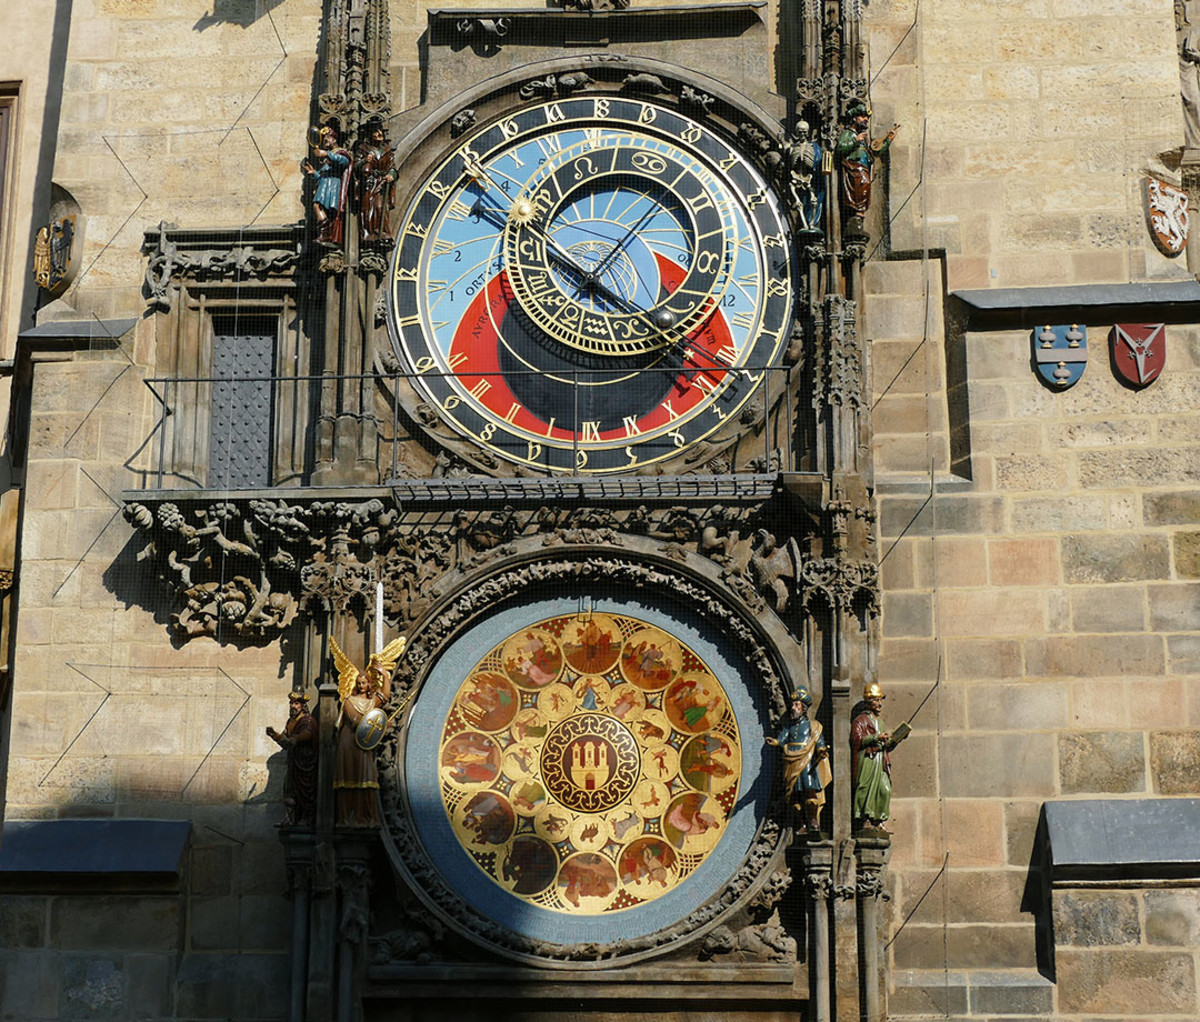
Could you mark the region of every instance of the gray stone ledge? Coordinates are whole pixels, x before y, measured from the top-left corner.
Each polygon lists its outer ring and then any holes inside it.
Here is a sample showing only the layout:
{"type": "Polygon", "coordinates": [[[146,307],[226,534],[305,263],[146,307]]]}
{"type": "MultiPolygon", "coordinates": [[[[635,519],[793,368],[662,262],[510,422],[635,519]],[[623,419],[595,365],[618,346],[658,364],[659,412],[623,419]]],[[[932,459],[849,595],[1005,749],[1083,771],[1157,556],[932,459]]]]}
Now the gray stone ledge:
{"type": "Polygon", "coordinates": [[[1074,880],[1112,880],[1184,878],[1200,877],[1200,798],[1157,798],[1149,799],[1095,799],[1044,803],[1044,811],[1050,878],[1055,885],[1068,885],[1074,880]]]}
{"type": "Polygon", "coordinates": [[[170,889],[176,885],[192,824],[188,821],[119,819],[95,820],[72,820],[10,821],[4,824],[0,852],[0,889],[18,889],[26,893],[37,890],[103,887],[107,890],[170,889]]]}
{"type": "Polygon", "coordinates": [[[1193,280],[1114,284],[1087,284],[1041,287],[974,289],[951,292],[950,297],[958,299],[973,313],[1031,312],[1055,309],[1085,309],[1097,307],[1163,305],[1200,305],[1200,282],[1193,280]]]}

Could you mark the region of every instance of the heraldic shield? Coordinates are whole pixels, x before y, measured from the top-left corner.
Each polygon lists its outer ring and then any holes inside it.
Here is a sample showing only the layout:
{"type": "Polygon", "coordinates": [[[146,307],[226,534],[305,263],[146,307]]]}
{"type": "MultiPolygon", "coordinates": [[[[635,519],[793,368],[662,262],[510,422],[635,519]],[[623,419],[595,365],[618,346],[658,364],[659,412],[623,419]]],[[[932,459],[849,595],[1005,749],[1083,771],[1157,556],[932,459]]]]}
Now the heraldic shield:
{"type": "Polygon", "coordinates": [[[1165,256],[1175,256],[1181,253],[1187,244],[1190,224],[1187,192],[1153,176],[1148,176],[1145,183],[1146,191],[1146,211],[1149,228],[1156,245],[1165,256]]]}
{"type": "Polygon", "coordinates": [[[1166,341],[1165,324],[1116,324],[1110,332],[1111,353],[1114,369],[1122,380],[1134,388],[1143,388],[1156,380],[1165,366],[1166,341]]]}
{"type": "Polygon", "coordinates": [[[1048,325],[1035,328],[1032,333],[1032,361],[1037,372],[1047,384],[1056,389],[1065,389],[1076,383],[1083,375],[1087,361],[1086,327],[1078,324],[1052,326],[1048,325]]]}
{"type": "Polygon", "coordinates": [[[387,728],[388,720],[382,709],[375,707],[364,714],[356,729],[355,740],[359,748],[369,752],[379,745],[387,728]]]}

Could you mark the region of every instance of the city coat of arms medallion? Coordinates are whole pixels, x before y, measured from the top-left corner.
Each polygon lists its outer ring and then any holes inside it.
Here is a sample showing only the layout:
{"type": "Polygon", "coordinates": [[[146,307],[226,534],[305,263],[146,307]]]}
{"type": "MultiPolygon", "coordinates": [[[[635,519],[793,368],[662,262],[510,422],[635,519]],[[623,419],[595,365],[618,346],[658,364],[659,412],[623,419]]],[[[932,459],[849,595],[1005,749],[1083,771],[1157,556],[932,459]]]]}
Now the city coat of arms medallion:
{"type": "Polygon", "coordinates": [[[1083,375],[1088,358],[1087,350],[1086,327],[1078,324],[1064,325],[1046,325],[1035,327],[1032,333],[1032,359],[1036,372],[1048,385],[1058,390],[1064,390],[1075,384],[1083,375]]]}
{"type": "Polygon", "coordinates": [[[1165,366],[1166,348],[1166,338],[1165,323],[1152,324],[1115,324],[1110,333],[1110,348],[1114,369],[1122,380],[1132,387],[1140,389],[1147,386],[1156,380],[1165,366]]]}
{"type": "Polygon", "coordinates": [[[1159,250],[1168,256],[1176,256],[1186,247],[1189,231],[1188,193],[1152,175],[1146,178],[1146,209],[1150,231],[1159,250]]]}

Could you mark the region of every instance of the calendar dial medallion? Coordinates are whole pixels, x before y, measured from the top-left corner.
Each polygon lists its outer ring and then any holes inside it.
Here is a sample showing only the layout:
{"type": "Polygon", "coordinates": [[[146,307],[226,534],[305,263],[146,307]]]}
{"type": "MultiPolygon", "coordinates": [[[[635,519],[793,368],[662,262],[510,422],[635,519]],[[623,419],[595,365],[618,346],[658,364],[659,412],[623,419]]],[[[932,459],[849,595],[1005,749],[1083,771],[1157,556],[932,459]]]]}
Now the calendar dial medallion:
{"type": "Polygon", "coordinates": [[[716,431],[745,406],[782,354],[793,308],[791,249],[778,202],[759,174],[723,135],[664,106],[608,92],[527,105],[465,137],[416,188],[403,219],[389,287],[389,322],[393,343],[418,395],[453,429],[506,461],[549,472],[620,473],[667,459],[716,431]]]}

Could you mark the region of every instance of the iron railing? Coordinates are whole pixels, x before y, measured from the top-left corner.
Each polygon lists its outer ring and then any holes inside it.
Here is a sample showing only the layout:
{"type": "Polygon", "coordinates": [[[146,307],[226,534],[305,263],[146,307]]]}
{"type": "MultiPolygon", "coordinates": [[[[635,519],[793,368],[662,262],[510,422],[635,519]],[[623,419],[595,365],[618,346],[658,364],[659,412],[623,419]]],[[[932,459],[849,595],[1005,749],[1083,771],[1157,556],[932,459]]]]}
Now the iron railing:
{"type": "MultiPolygon", "coordinates": [[[[435,394],[456,380],[457,409],[478,380],[497,380],[498,372],[445,373],[430,371],[391,374],[158,377],[144,381],[157,401],[160,415],[138,458],[130,463],[144,490],[251,490],[312,485],[313,473],[336,457],[339,449],[327,435],[341,415],[359,419],[362,425],[358,456],[378,465],[379,483],[406,485],[410,474],[402,471],[402,446],[422,435],[421,422],[413,422],[399,393],[414,392],[426,415],[440,416],[435,394]],[[241,415],[238,401],[269,403],[269,414],[241,415]]],[[[793,393],[795,373],[791,367],[748,366],[706,371],[720,380],[710,399],[716,410],[700,411],[705,427],[687,436],[672,436],[664,428],[627,437],[630,446],[651,440],[658,463],[675,454],[692,459],[694,472],[706,471],[696,452],[718,438],[724,458],[716,475],[767,475],[796,468],[795,400],[784,400],[793,393]]],[[[505,385],[526,393],[567,395],[567,404],[559,421],[581,424],[598,409],[594,403],[588,408],[589,388],[613,380],[663,378],[660,394],[682,393],[706,370],[675,366],[643,369],[574,368],[566,372],[505,371],[505,385]]],[[[579,451],[588,449],[575,428],[575,441],[554,446],[564,464],[512,456],[512,478],[631,478],[646,475],[645,458],[634,464],[596,469],[584,465],[579,451]]],[[[607,449],[627,446],[619,437],[605,441],[607,449]]],[[[603,420],[619,423],[609,402],[603,420]]],[[[494,441],[488,448],[503,460],[503,452],[494,441]]],[[[433,470],[435,478],[447,475],[441,468],[433,470]]]]}

